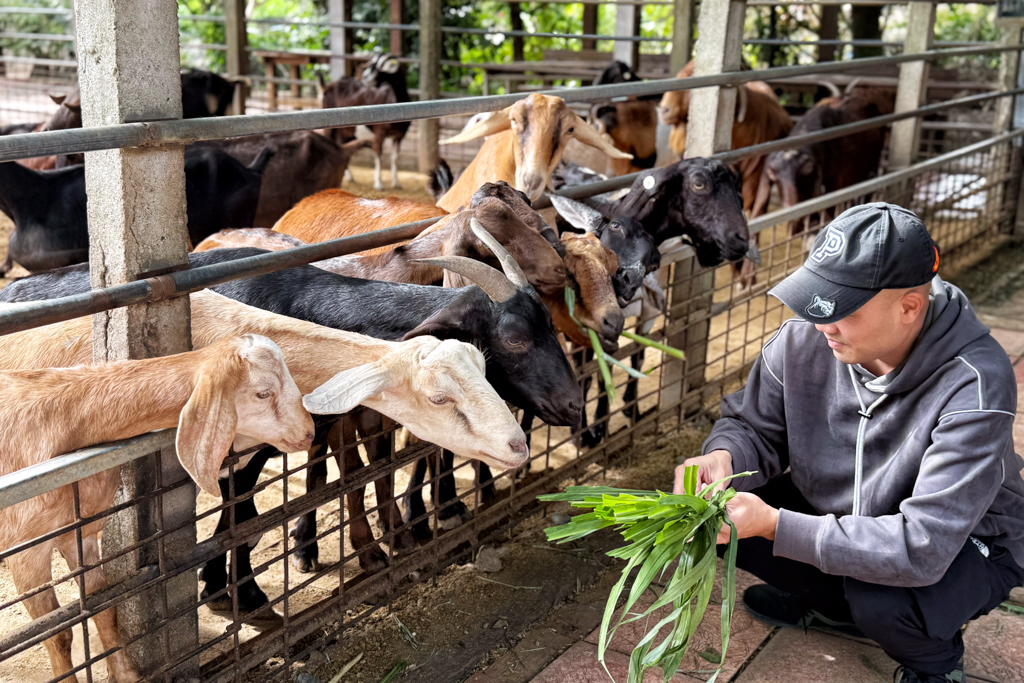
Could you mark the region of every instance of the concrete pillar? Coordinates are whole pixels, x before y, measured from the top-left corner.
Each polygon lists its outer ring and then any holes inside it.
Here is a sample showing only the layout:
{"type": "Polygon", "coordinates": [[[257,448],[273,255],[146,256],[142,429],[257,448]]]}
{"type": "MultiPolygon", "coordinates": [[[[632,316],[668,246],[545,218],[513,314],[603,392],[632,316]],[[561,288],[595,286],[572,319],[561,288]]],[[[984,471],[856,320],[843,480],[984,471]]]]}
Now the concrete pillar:
{"type": "MultiPolygon", "coordinates": [[[[594,3],[583,4],[582,30],[583,34],[588,34],[593,35],[597,34],[599,5],[594,3]]],[[[583,50],[597,50],[597,41],[594,39],[584,39],[581,46],[583,50]]]]}
{"type": "MultiPolygon", "coordinates": [[[[661,409],[666,410],[690,396],[678,409],[682,418],[701,408],[701,396],[693,392],[705,384],[711,306],[714,289],[714,271],[700,267],[694,255],[673,265],[673,278],[669,292],[669,314],[666,326],[676,327],[682,322],[683,328],[669,337],[667,344],[683,349],[686,356],[684,361],[668,360],[662,372],[661,409]]],[[[698,23],[699,38],[695,56],[695,75],[710,75],[740,70],[745,3],[741,0],[728,2],[703,2],[698,23]]],[[[691,91],[689,122],[687,129],[686,158],[705,157],[731,148],[733,118],[735,113],[736,91],[732,88],[709,87],[691,91]]]]}
{"type": "MultiPolygon", "coordinates": [[[[441,35],[440,29],[441,11],[441,0],[419,0],[420,6],[420,101],[440,99],[441,35]]],[[[436,166],[439,160],[439,118],[420,119],[419,162],[420,172],[428,172],[436,166]]]]}
{"type": "MultiPolygon", "coordinates": [[[[640,5],[616,5],[616,12],[615,35],[620,36],[639,36],[640,5]]],[[[639,41],[615,41],[613,51],[614,59],[625,63],[635,70],[639,67],[639,41]]]]}
{"type": "Polygon", "coordinates": [[[695,0],[674,0],[672,44],[670,58],[670,73],[673,78],[690,60],[693,47],[693,26],[695,10],[695,0]]]}
{"type": "MultiPolygon", "coordinates": [[[[396,56],[402,56],[405,54],[404,43],[404,32],[393,28],[390,32],[390,53],[396,56]]],[[[403,0],[390,0],[390,20],[392,24],[404,24],[403,0]]]]}
{"type": "MultiPolygon", "coordinates": [[[[121,284],[186,265],[188,246],[182,148],[173,146],[154,149],[125,149],[90,152],[85,155],[91,286],[99,287],[121,284]]],[[[181,118],[178,28],[175,4],[154,0],[80,0],[75,3],[78,45],[79,75],[84,126],[92,126],[181,118]]],[[[118,309],[93,316],[93,356],[96,361],[146,358],[187,351],[191,346],[188,297],[118,309]]],[[[163,523],[157,518],[156,501],[136,505],[110,518],[103,533],[103,553],[107,556],[158,529],[186,523],[195,516],[195,488],[187,485],[162,499],[163,523]]],[[[165,613],[164,604],[172,613],[197,603],[196,572],[188,571],[119,606],[121,630],[129,638],[152,630],[165,613]]],[[[196,613],[192,612],[129,647],[129,653],[143,675],[157,669],[166,658],[195,647],[199,639],[196,613]]],[[[165,486],[186,476],[171,451],[144,458],[124,467],[117,503],[151,492],[161,469],[165,486]]],[[[133,575],[140,566],[156,564],[160,557],[153,543],[103,567],[112,584],[133,575]]],[[[189,556],[195,544],[195,527],[191,525],[164,540],[163,569],[170,570],[189,556]]],[[[178,673],[186,673],[199,662],[187,662],[178,673]]]]}
{"type": "MultiPolygon", "coordinates": [[[[917,109],[923,102],[926,96],[928,73],[928,63],[923,61],[901,63],[900,68],[895,107],[895,112],[899,113],[917,109]]],[[[889,154],[889,170],[893,171],[902,169],[914,163],[917,157],[920,140],[920,119],[914,118],[892,123],[889,154]]],[[[934,35],[935,4],[931,2],[910,2],[909,6],[908,27],[903,50],[904,54],[923,52],[931,49],[934,35]]]]}
{"type": "Polygon", "coordinates": [[[352,0],[328,0],[328,6],[329,20],[331,24],[330,33],[330,65],[331,81],[350,75],[352,70],[350,62],[344,55],[352,52],[352,35],[350,30],[337,25],[343,22],[352,21],[352,0]]]}
{"type": "Polygon", "coordinates": [[[238,79],[248,75],[249,67],[247,48],[247,33],[244,0],[224,0],[226,47],[226,70],[228,75],[236,80],[235,94],[232,106],[232,115],[244,115],[248,90],[248,84],[238,79]]]}

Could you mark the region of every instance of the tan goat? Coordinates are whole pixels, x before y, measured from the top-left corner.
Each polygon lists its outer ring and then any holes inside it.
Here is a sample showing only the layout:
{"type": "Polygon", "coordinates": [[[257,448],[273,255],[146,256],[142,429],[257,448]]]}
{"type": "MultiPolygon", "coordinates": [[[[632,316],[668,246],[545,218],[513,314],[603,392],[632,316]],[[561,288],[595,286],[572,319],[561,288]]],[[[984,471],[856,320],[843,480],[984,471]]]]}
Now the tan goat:
{"type": "Polygon", "coordinates": [[[558,164],[569,140],[573,139],[600,150],[615,159],[633,159],[632,155],[620,151],[573,111],[562,98],[535,93],[440,144],[459,144],[483,137],[487,138],[473,160],[450,189],[436,204],[449,213],[466,204],[483,183],[503,180],[524,193],[532,201],[536,201],[550,184],[552,172],[558,164]]]}
{"type": "MultiPolygon", "coordinates": [[[[280,348],[262,336],[225,339],[203,350],[161,358],[87,366],[0,372],[0,386],[11,398],[0,410],[0,476],[84,447],[177,426],[176,449],[181,464],[203,490],[219,496],[218,472],[237,434],[290,451],[307,449],[313,440],[313,422],[302,406],[300,393],[286,367],[280,348]]],[[[51,555],[56,547],[73,571],[85,564],[84,589],[89,594],[107,587],[99,557],[99,535],[106,517],[82,526],[82,558],[78,556],[74,531],[34,545],[7,559],[19,595],[52,582],[51,555]]],[[[0,511],[0,548],[7,549],[77,522],[71,486],[65,486],[0,511]]],[[[111,505],[120,482],[120,468],[113,468],[78,482],[81,518],[99,515],[111,505]]],[[[73,668],[71,656],[72,634],[68,629],[44,642],[55,676],[64,675],[73,668]]],[[[108,609],[94,617],[104,650],[120,645],[115,609],[108,609]]],[[[60,607],[51,586],[23,600],[31,617],[39,618],[60,607]]],[[[120,683],[139,680],[124,650],[117,650],[108,659],[110,671],[120,683]]]]}

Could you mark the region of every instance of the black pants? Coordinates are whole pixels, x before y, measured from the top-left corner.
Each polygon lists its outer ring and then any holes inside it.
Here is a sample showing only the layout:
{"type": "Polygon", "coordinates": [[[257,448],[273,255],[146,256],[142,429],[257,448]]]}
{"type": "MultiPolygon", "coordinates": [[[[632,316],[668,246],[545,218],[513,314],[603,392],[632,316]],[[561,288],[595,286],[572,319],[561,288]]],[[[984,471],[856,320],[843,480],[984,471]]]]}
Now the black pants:
{"type": "MultiPolygon", "coordinates": [[[[952,670],[964,654],[961,625],[989,612],[1006,599],[1011,589],[1022,584],[1024,573],[1006,550],[982,538],[991,551],[987,559],[970,540],[965,544],[942,578],[934,585],[915,588],[896,587],[867,583],[853,578],[825,574],[812,565],[773,555],[773,542],[760,537],[740,540],[738,544],[737,566],[755,575],[770,585],[793,595],[808,609],[813,609],[832,619],[853,622],[869,637],[879,643],[891,658],[917,672],[940,676],[952,670]]],[[[818,514],[797,490],[787,473],[752,491],[769,505],[807,514],[818,514]]]]}

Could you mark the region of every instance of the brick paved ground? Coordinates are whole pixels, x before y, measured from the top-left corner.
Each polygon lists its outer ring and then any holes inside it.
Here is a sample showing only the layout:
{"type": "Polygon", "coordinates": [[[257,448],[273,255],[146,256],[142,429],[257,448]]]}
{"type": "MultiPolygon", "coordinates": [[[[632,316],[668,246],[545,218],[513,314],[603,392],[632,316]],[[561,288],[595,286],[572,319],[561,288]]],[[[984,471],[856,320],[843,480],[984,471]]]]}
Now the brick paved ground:
{"type": "MultiPolygon", "coordinates": [[[[740,683],[883,683],[891,680],[896,664],[870,641],[847,638],[813,630],[806,633],[793,629],[775,629],[755,620],[740,607],[734,616],[733,631],[725,668],[719,680],[740,683]]],[[[553,613],[524,636],[517,646],[483,671],[470,678],[467,683],[597,683],[610,680],[597,660],[597,629],[611,584],[618,578],[618,572],[607,572],[596,585],[553,613]]],[[[1024,615],[999,610],[970,624],[965,634],[967,680],[994,683],[1024,683],[1024,615]]],[[[1024,384],[1024,290],[1002,303],[978,307],[979,315],[1008,353],[1017,373],[1019,387],[1024,384]]],[[[605,664],[616,681],[622,683],[627,675],[629,654],[643,632],[642,627],[623,628],[610,645],[605,664]]],[[[689,652],[696,653],[719,647],[720,612],[711,606],[689,652]]],[[[707,679],[714,666],[697,655],[691,655],[672,679],[673,683],[691,683],[707,679]]],[[[1024,411],[1019,408],[1014,430],[1017,452],[1024,454],[1024,411]]],[[[750,575],[740,571],[739,591],[757,581],[750,575]]],[[[1024,589],[1017,589],[1010,601],[1024,606],[1024,589]]],[[[660,671],[650,671],[645,681],[660,682],[660,671]]]]}

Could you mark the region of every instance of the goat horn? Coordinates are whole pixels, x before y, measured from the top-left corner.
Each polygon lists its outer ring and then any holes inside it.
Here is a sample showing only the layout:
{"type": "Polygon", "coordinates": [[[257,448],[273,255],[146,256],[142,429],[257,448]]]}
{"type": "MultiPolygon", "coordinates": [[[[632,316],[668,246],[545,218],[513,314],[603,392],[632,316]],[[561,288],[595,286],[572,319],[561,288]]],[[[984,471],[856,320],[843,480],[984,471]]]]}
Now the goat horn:
{"type": "Polygon", "coordinates": [[[833,83],[829,81],[818,81],[819,85],[826,88],[831,92],[832,96],[836,98],[841,98],[842,94],[838,87],[833,83]]]}
{"type": "Polygon", "coordinates": [[[862,77],[855,77],[846,87],[843,93],[848,95],[859,83],[862,79],[862,77]]]}
{"type": "Polygon", "coordinates": [[[484,263],[465,257],[453,256],[438,257],[412,260],[413,263],[437,266],[466,277],[482,289],[494,302],[499,303],[509,300],[518,292],[517,287],[501,272],[484,263]]]}
{"type": "Polygon", "coordinates": [[[594,128],[588,124],[577,114],[573,113],[575,119],[573,136],[581,142],[604,152],[612,158],[619,159],[634,159],[633,155],[623,152],[617,148],[594,128]]]}
{"type": "Polygon", "coordinates": [[[575,227],[582,229],[589,233],[596,231],[604,222],[604,216],[599,212],[588,205],[553,193],[547,193],[553,206],[559,215],[575,227]]]}
{"type": "Polygon", "coordinates": [[[747,112],[748,104],[748,94],[746,85],[741,85],[737,88],[738,106],[738,112],[736,116],[736,123],[743,123],[747,112]]]}
{"type": "Polygon", "coordinates": [[[516,286],[530,286],[526,277],[516,261],[493,236],[484,227],[475,217],[470,217],[470,224],[471,230],[485,245],[499,261],[506,277],[516,286]]]}
{"type": "Polygon", "coordinates": [[[511,128],[511,123],[508,108],[494,113],[493,115],[477,124],[471,128],[445,140],[441,140],[438,144],[444,145],[449,144],[458,144],[474,140],[482,137],[486,137],[511,128]]]}

